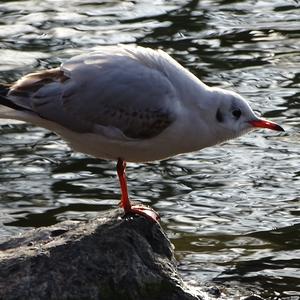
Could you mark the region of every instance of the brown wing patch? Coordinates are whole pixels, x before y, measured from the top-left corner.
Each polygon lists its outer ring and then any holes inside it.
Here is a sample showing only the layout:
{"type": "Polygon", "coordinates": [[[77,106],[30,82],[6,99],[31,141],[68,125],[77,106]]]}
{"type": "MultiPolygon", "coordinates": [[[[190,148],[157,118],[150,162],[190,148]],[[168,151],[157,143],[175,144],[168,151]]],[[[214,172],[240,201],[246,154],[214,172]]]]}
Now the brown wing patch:
{"type": "Polygon", "coordinates": [[[170,126],[176,117],[166,110],[160,109],[153,109],[147,108],[143,110],[133,109],[129,107],[125,108],[114,108],[107,105],[104,108],[105,118],[100,121],[96,119],[93,121],[104,126],[113,126],[122,130],[127,137],[134,138],[142,139],[151,138],[158,135],[163,131],[169,126],[170,126]]]}
{"type": "Polygon", "coordinates": [[[46,70],[29,74],[23,77],[13,84],[10,88],[10,95],[20,96],[21,95],[34,93],[36,91],[44,85],[48,83],[55,82],[63,82],[69,79],[60,68],[56,68],[54,69],[46,70]]]}
{"type": "Polygon", "coordinates": [[[139,113],[139,124],[136,129],[136,124],[128,128],[124,132],[124,134],[130,137],[135,138],[141,138],[145,139],[147,138],[151,138],[158,135],[170,125],[173,121],[172,116],[167,112],[162,111],[158,110],[153,111],[149,110],[145,113],[139,113]]]}

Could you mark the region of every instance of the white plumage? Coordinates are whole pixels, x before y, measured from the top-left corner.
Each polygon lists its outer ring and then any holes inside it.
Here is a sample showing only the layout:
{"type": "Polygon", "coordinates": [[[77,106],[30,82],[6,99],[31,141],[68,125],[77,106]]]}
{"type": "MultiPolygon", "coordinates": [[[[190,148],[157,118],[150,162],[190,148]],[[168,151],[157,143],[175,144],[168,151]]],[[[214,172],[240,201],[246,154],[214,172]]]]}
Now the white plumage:
{"type": "MultiPolygon", "coordinates": [[[[76,150],[99,158],[112,159],[121,161],[142,162],[163,159],[181,153],[195,151],[235,137],[256,127],[262,127],[278,130],[283,130],[279,125],[256,116],[246,101],[236,93],[217,88],[208,87],[164,52],[141,47],[119,45],[121,46],[102,46],[95,52],[74,57],[62,64],[60,68],[43,71],[25,76],[10,87],[5,96],[0,96],[0,118],[10,118],[30,122],[56,132],[60,135],[76,150]]],[[[118,167],[119,175],[123,171],[119,163],[118,167]]],[[[122,190],[123,198],[127,191],[122,190]]]]}

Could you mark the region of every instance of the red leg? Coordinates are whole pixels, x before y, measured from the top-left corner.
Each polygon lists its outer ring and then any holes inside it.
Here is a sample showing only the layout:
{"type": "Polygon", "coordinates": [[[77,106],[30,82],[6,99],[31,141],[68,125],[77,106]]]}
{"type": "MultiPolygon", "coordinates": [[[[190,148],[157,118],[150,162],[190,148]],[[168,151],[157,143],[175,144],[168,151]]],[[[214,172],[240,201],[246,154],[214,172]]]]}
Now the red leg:
{"type": "Polygon", "coordinates": [[[128,195],[127,183],[126,176],[126,163],[123,159],[119,158],[117,164],[117,171],[119,179],[121,191],[121,207],[124,208],[125,214],[136,214],[141,215],[152,221],[157,222],[160,220],[158,213],[156,212],[151,208],[140,204],[141,205],[131,205],[128,195]]]}
{"type": "Polygon", "coordinates": [[[119,179],[121,191],[121,207],[124,208],[125,213],[126,213],[130,212],[131,208],[131,204],[128,195],[127,185],[126,174],[125,169],[126,171],[126,162],[120,158],[118,160],[117,167],[117,171],[119,179]]]}

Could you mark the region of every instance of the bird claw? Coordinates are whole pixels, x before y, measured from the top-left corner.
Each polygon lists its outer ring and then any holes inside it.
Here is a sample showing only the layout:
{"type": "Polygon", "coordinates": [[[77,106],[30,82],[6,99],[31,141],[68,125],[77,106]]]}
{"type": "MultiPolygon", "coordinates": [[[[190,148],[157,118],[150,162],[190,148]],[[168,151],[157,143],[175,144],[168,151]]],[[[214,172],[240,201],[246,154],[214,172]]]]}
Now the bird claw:
{"type": "Polygon", "coordinates": [[[136,204],[138,205],[133,205],[128,209],[125,212],[124,218],[125,217],[127,217],[129,215],[140,215],[144,217],[152,222],[157,223],[159,223],[160,217],[158,213],[150,207],[142,205],[143,204],[136,204]]]}

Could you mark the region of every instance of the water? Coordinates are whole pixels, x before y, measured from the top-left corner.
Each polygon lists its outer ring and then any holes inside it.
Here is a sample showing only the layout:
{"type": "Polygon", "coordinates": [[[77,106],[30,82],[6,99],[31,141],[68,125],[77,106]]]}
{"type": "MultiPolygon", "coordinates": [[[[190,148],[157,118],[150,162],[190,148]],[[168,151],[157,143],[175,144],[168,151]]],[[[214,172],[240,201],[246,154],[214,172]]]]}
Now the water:
{"type": "MultiPolygon", "coordinates": [[[[286,129],[285,133],[258,131],[224,144],[195,153],[182,155],[162,162],[128,165],[129,187],[132,197],[152,206],[162,214],[162,224],[175,245],[180,271],[185,279],[197,285],[213,282],[233,286],[232,294],[226,297],[239,299],[235,287],[241,287],[269,299],[300,299],[300,199],[300,133],[300,72],[300,9],[298,1],[231,1],[227,0],[185,1],[146,0],[142,1],[30,1],[0,1],[0,82],[10,82],[33,70],[57,66],[64,59],[103,44],[131,43],[163,49],[208,84],[233,89],[247,98],[255,109],[280,124],[286,129]]],[[[95,216],[97,212],[115,207],[119,201],[119,191],[114,162],[99,161],[71,151],[59,138],[43,129],[26,124],[4,120],[0,128],[0,201],[1,237],[19,233],[34,227],[50,225],[66,219],[82,220],[95,216]]]]}

